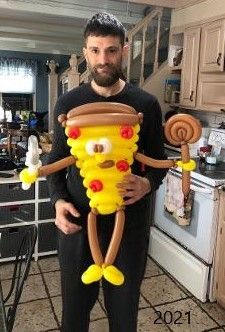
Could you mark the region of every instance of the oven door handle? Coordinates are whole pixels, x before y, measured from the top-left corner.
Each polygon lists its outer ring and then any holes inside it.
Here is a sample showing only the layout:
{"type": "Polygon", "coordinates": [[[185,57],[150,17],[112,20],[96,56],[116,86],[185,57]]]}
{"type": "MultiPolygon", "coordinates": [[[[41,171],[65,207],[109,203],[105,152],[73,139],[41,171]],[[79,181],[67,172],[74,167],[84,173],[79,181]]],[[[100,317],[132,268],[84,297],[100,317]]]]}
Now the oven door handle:
{"type": "Polygon", "coordinates": [[[212,194],[212,189],[204,187],[199,187],[192,184],[190,185],[190,189],[194,191],[195,192],[210,194],[212,194]]]}

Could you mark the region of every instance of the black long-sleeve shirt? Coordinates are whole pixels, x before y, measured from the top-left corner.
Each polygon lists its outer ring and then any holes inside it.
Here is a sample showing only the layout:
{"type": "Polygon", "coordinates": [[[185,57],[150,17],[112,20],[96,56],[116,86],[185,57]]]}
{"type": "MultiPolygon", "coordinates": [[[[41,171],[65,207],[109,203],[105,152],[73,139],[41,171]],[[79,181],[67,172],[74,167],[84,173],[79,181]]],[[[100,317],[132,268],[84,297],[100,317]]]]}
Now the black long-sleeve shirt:
{"type": "MultiPolygon", "coordinates": [[[[66,142],[67,138],[62,127],[57,120],[59,114],[66,113],[73,108],[87,103],[100,102],[114,102],[123,103],[132,106],[138,112],[143,112],[143,121],[139,135],[138,147],[138,151],[150,157],[157,159],[165,159],[163,145],[161,120],[161,111],[159,103],[155,97],[137,87],[127,83],[121,92],[116,95],[106,97],[98,95],[92,88],[90,83],[86,83],[70,91],[59,98],[55,108],[54,133],[52,150],[48,159],[48,163],[54,162],[70,155],[70,149],[66,142]]],[[[78,210],[89,211],[89,200],[86,195],[86,190],[83,184],[83,179],[79,173],[79,169],[74,165],[64,169],[47,177],[50,197],[53,204],[59,199],[64,199],[73,203],[78,210]]],[[[150,182],[152,190],[156,190],[162,182],[167,170],[163,169],[156,169],[146,166],[144,171],[139,162],[134,161],[132,167],[132,173],[138,175],[148,178],[150,182]]]]}

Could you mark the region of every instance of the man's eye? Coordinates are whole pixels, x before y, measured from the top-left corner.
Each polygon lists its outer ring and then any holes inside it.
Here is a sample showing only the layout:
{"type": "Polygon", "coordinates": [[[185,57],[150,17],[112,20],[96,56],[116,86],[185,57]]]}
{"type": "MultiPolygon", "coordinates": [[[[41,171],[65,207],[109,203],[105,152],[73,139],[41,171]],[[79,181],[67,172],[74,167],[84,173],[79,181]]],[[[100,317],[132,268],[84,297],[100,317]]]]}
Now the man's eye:
{"type": "Polygon", "coordinates": [[[97,54],[98,52],[98,50],[96,49],[92,49],[92,53],[97,54]]]}
{"type": "Polygon", "coordinates": [[[115,49],[111,49],[108,51],[112,54],[116,53],[118,51],[115,49]]]}

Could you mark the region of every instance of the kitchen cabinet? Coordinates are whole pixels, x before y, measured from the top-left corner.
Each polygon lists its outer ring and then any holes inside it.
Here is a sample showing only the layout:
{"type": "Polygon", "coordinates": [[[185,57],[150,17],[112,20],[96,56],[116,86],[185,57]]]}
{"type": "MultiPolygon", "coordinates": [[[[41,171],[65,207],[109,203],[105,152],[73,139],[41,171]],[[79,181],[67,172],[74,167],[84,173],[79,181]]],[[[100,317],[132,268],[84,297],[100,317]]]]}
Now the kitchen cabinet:
{"type": "Polygon", "coordinates": [[[192,26],[185,28],[183,32],[184,36],[182,65],[181,76],[180,107],[214,112],[220,112],[221,109],[225,109],[225,73],[224,62],[225,40],[225,18],[219,20],[207,22],[203,24],[192,26]]]}
{"type": "Polygon", "coordinates": [[[218,74],[210,73],[212,74],[204,73],[200,73],[199,75],[197,95],[197,105],[198,109],[208,111],[214,111],[212,110],[219,111],[225,108],[225,73],[223,74],[218,74]]]}
{"type": "Polygon", "coordinates": [[[180,103],[185,106],[190,107],[195,107],[196,105],[197,78],[198,74],[198,61],[199,55],[200,33],[200,28],[198,27],[196,28],[191,28],[186,30],[184,36],[183,57],[183,61],[181,77],[181,86],[180,103]]]}
{"type": "Polygon", "coordinates": [[[219,20],[208,24],[202,27],[201,38],[201,50],[200,65],[199,72],[223,72],[224,68],[224,58],[225,28],[225,19],[219,20]]]}
{"type": "Polygon", "coordinates": [[[26,225],[31,224],[36,224],[38,231],[38,237],[34,252],[34,257],[36,261],[40,255],[42,256],[56,253],[57,241],[56,227],[54,223],[55,219],[55,213],[50,201],[47,188],[47,183],[44,177],[39,179],[33,184],[29,190],[23,190],[18,175],[15,175],[11,178],[0,180],[0,261],[8,261],[15,257],[20,241],[21,241],[26,229],[26,225]]]}
{"type": "Polygon", "coordinates": [[[216,291],[216,298],[218,303],[225,308],[225,192],[223,191],[222,190],[220,198],[219,219],[217,237],[216,259],[216,291]]]}

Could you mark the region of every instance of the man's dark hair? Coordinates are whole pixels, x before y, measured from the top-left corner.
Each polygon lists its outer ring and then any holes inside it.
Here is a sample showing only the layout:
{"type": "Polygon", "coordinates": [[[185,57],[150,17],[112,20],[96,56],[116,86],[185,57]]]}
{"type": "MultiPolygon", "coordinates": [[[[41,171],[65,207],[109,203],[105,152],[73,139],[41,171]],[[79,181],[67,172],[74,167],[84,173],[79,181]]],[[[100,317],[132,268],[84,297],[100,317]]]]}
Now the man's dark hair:
{"type": "Polygon", "coordinates": [[[109,36],[107,35],[115,36],[119,36],[122,47],[124,45],[125,37],[125,29],[121,22],[113,15],[105,12],[95,14],[90,20],[88,20],[86,27],[84,31],[84,36],[85,40],[86,40],[88,36],[109,36]]]}

